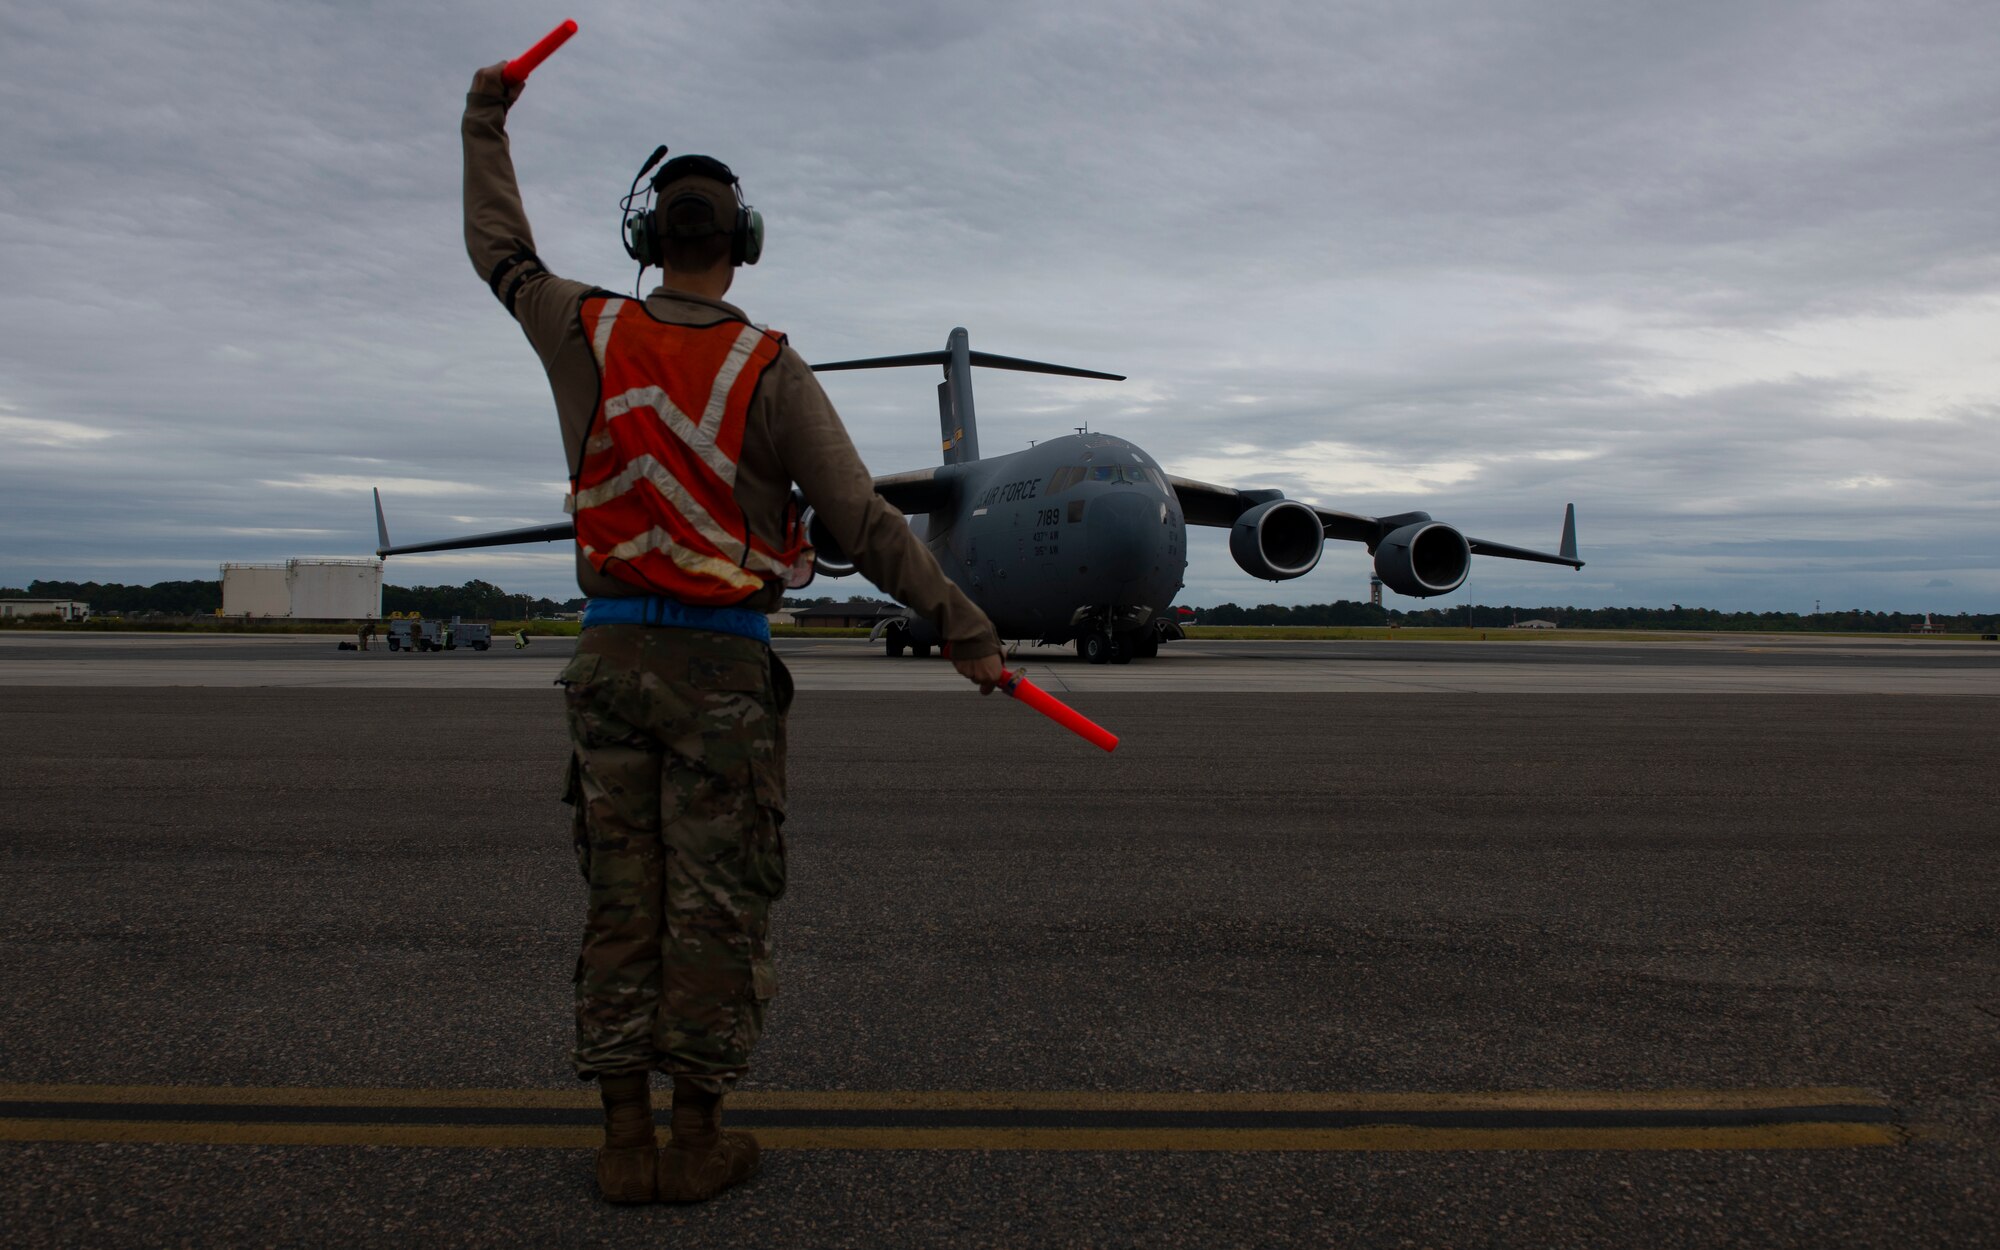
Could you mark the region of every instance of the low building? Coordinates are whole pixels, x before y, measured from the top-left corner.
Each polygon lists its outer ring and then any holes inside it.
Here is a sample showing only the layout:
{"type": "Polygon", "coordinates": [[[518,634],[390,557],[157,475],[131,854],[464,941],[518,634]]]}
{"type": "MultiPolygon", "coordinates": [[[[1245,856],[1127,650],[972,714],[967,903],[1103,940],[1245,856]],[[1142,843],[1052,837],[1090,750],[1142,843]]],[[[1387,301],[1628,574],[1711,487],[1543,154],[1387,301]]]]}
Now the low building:
{"type": "Polygon", "coordinates": [[[10,599],[0,599],[0,618],[53,617],[65,622],[87,621],[91,615],[89,604],[83,601],[51,599],[10,599]]]}
{"type": "Polygon", "coordinates": [[[848,601],[844,602],[788,609],[798,625],[806,627],[831,628],[871,628],[882,620],[909,616],[908,610],[898,605],[877,603],[848,601]]]}
{"type": "Polygon", "coordinates": [[[1556,622],[1537,618],[1523,621],[1518,621],[1509,627],[1515,629],[1527,629],[1550,630],[1558,628],[1556,622]]]}

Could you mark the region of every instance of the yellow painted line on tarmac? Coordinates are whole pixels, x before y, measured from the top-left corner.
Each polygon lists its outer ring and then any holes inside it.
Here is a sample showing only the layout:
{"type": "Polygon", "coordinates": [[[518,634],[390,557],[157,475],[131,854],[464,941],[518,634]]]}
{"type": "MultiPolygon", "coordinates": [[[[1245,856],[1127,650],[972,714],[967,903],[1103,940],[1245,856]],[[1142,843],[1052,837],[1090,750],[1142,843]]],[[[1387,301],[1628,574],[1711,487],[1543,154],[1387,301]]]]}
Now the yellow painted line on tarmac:
{"type": "MultiPolygon", "coordinates": [[[[728,1106],[745,1110],[903,1110],[1302,1111],[1486,1111],[1755,1110],[1817,1105],[1889,1106],[1881,1093],[1861,1087],[1815,1086],[1778,1088],[1563,1091],[1555,1090],[1444,1092],[1225,1092],[742,1090],[730,1095],[728,1106]]],[[[593,1108],[599,1105],[595,1086],[581,1083],[568,1089],[437,1089],[402,1087],[273,1087],[0,1083],[0,1101],[325,1107],[360,1106],[464,1108],[593,1108]]]]}
{"type": "MultiPolygon", "coordinates": [[[[1696,1150],[1828,1149],[1894,1146],[1906,1140],[1898,1127],[1874,1124],[1817,1123],[1719,1128],[1435,1129],[1389,1125],[1327,1130],[1137,1129],[756,1129],[757,1138],[765,1149],[952,1151],[1206,1151],[1210,1152],[1696,1150]]],[[[601,1143],[601,1130],[596,1127],[252,1124],[224,1122],[0,1120],[0,1141],[234,1145],[471,1148],[591,1148],[601,1143]]]]}
{"type": "MultiPolygon", "coordinates": [[[[0,1101],[42,1102],[231,1105],[273,1105],[297,1107],[384,1106],[391,1107],[481,1108],[485,1107],[542,1108],[598,1107],[596,1086],[581,1083],[565,1089],[436,1089],[401,1087],[298,1087],[56,1084],[0,1084],[0,1101]]],[[[732,1106],[745,1095],[737,1095],[732,1106]]]]}
{"type": "MultiPolygon", "coordinates": [[[[1898,1145],[1910,1136],[1881,1094],[1851,1087],[1584,1091],[1175,1093],[1075,1091],[743,1091],[729,1101],[736,1120],[772,1149],[1100,1151],[1343,1151],[1839,1149],[1898,1145]]],[[[105,1142],[241,1145],[588,1149],[599,1141],[594,1087],[511,1090],[0,1084],[0,1141],[105,1142]]]]}

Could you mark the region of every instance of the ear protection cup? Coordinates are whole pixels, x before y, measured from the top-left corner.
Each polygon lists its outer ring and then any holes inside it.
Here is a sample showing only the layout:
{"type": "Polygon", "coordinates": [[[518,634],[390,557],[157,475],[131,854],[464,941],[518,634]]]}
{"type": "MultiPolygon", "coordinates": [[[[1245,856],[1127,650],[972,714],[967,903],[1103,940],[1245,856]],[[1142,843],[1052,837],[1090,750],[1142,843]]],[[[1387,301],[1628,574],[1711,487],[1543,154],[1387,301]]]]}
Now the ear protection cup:
{"type": "Polygon", "coordinates": [[[655,266],[659,264],[657,237],[654,228],[654,213],[651,209],[629,212],[624,222],[624,246],[628,256],[643,266],[655,266]]]}
{"type": "Polygon", "coordinates": [[[732,240],[732,260],[738,265],[755,265],[762,254],[764,243],[764,221],[760,211],[746,205],[739,208],[736,226],[732,240]]]}

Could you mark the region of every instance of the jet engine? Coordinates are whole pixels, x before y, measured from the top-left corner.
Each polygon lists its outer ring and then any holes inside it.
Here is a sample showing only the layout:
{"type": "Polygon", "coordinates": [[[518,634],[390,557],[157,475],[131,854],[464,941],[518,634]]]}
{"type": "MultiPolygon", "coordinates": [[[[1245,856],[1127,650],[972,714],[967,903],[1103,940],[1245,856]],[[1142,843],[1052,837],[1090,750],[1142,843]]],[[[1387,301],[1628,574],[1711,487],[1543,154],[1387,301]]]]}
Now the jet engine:
{"type": "Polygon", "coordinates": [[[1427,597],[1450,593],[1463,583],[1469,571],[1471,553],[1465,536],[1447,524],[1426,521],[1405,525],[1391,532],[1379,542],[1375,555],[1375,569],[1382,582],[1400,595],[1427,597]]]}
{"type": "Polygon", "coordinates": [[[1272,581],[1293,579],[1307,574],[1317,565],[1324,548],[1325,530],[1316,512],[1300,502],[1276,498],[1254,506],[1234,520],[1229,539],[1230,552],[1243,571],[1259,578],[1272,581]]]}
{"type": "Polygon", "coordinates": [[[815,567],[818,574],[836,578],[853,575],[858,567],[833,538],[824,525],[817,517],[815,509],[808,507],[801,518],[809,544],[815,549],[815,567]]]}

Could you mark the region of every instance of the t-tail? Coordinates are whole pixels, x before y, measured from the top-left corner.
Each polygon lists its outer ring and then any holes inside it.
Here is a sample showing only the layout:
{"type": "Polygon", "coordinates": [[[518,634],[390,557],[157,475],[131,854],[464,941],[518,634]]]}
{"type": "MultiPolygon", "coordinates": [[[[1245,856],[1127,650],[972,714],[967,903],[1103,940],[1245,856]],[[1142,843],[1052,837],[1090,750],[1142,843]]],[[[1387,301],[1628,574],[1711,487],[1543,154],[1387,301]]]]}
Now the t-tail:
{"type": "Polygon", "coordinates": [[[966,463],[980,459],[971,378],[971,366],[1108,380],[1126,380],[1120,375],[1005,356],[970,350],[968,332],[960,326],[951,331],[944,351],[823,363],[811,366],[815,372],[928,365],[942,365],[944,377],[938,388],[943,464],[966,463]]]}

